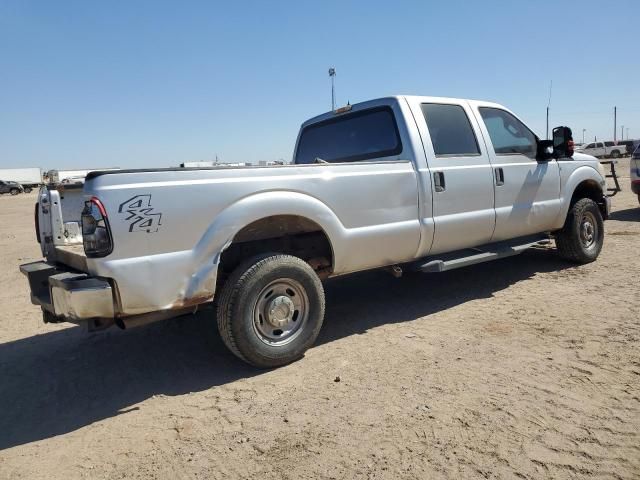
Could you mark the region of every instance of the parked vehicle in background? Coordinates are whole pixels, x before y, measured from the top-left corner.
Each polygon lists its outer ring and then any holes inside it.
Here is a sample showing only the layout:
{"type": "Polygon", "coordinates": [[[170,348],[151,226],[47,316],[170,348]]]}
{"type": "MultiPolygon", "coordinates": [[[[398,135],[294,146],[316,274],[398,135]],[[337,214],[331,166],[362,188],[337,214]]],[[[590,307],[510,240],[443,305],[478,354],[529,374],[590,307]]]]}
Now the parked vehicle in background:
{"type": "Polygon", "coordinates": [[[47,172],[48,179],[49,183],[58,184],[56,183],[61,183],[66,179],[71,178],[84,180],[87,174],[94,171],[107,171],[120,170],[116,167],[109,167],[107,168],[94,168],[90,169],[70,170],[51,170],[47,172]]]}
{"type": "Polygon", "coordinates": [[[16,195],[24,192],[24,188],[18,183],[13,181],[8,181],[0,180],[0,194],[7,194],[16,195]]]}
{"type": "Polygon", "coordinates": [[[630,161],[630,170],[631,188],[633,193],[637,194],[639,203],[640,203],[640,145],[638,145],[635,150],[630,161]]]}
{"type": "Polygon", "coordinates": [[[616,143],[623,149],[621,156],[629,156],[633,153],[634,149],[634,144],[633,140],[621,140],[616,143]]]}
{"type": "Polygon", "coordinates": [[[16,182],[22,186],[25,193],[30,193],[33,189],[38,188],[43,184],[42,173],[41,169],[38,167],[31,167],[27,168],[14,168],[0,169],[0,179],[6,182],[9,181],[16,182]]]}
{"type": "Polygon", "coordinates": [[[580,147],[576,147],[575,151],[593,156],[597,158],[619,158],[626,149],[626,147],[617,145],[613,142],[608,141],[606,142],[592,142],[580,147]]]}
{"type": "Polygon", "coordinates": [[[622,145],[622,144],[611,141],[605,141],[605,156],[611,158],[618,158],[622,156],[626,153],[626,145],[622,145]]]}
{"type": "Polygon", "coordinates": [[[46,260],[20,266],[30,283],[32,302],[41,306],[45,322],[84,322],[94,331],[114,325],[126,328],[195,311],[199,305],[217,299],[217,327],[225,344],[236,356],[257,367],[275,367],[299,359],[315,340],[323,323],[325,300],[322,279],[382,267],[398,277],[404,271],[440,272],[519,254],[530,247],[548,244],[553,236],[560,257],[576,263],[595,262],[604,242],[604,224],[610,210],[604,167],[593,157],[574,152],[569,128],[554,128],[552,140],[541,140],[509,110],[495,103],[448,98],[396,96],[350,105],[311,119],[302,125],[295,148],[294,164],[269,167],[177,168],[92,172],[83,184],[42,188],[36,208],[37,237],[46,260]]]}

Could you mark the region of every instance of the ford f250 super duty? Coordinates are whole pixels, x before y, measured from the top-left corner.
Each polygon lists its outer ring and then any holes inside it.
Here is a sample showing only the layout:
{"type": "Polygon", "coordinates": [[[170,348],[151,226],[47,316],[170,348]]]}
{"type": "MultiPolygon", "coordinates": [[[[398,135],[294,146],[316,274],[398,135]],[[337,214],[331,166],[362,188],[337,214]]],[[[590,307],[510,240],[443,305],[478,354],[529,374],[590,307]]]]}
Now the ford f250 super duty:
{"type": "Polygon", "coordinates": [[[292,165],[262,167],[122,170],[88,173],[84,185],[51,185],[41,189],[36,206],[36,233],[46,260],[20,266],[29,279],[33,304],[41,306],[45,322],[84,322],[94,331],[114,325],[126,328],[194,311],[199,305],[215,300],[218,330],[229,349],[240,358],[258,367],[278,366],[299,359],[314,342],[323,322],[325,303],[322,279],[369,269],[387,268],[396,276],[407,270],[439,272],[520,253],[529,247],[554,240],[561,257],[580,263],[595,261],[603,245],[603,220],[608,217],[610,206],[603,169],[595,158],[574,152],[570,129],[558,126],[551,140],[541,140],[508,109],[490,102],[414,96],[393,96],[344,107],[306,121],[299,132],[292,165]]]}

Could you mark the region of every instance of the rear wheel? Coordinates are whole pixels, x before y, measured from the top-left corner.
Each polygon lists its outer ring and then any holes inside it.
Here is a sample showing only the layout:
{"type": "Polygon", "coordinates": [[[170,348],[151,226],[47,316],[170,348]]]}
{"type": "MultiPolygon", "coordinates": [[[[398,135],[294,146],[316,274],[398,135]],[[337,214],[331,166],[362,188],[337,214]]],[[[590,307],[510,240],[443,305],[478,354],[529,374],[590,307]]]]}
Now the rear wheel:
{"type": "Polygon", "coordinates": [[[297,257],[275,254],[251,259],[237,267],[227,280],[222,289],[218,304],[217,315],[218,329],[225,344],[236,356],[256,367],[267,368],[285,365],[302,357],[315,341],[323,323],[325,302],[323,287],[316,273],[307,263],[297,257]]]}
{"type": "Polygon", "coordinates": [[[615,159],[620,157],[620,152],[617,150],[613,150],[611,153],[611,157],[615,159]]]}
{"type": "Polygon", "coordinates": [[[10,190],[10,194],[13,195],[18,195],[20,192],[21,191],[17,188],[11,188],[10,190]]]}
{"type": "Polygon", "coordinates": [[[564,259],[579,263],[588,263],[596,260],[602,248],[604,239],[604,225],[601,212],[597,204],[589,198],[584,198],[575,202],[571,207],[567,215],[563,229],[556,234],[556,245],[559,253],[564,259]]]}

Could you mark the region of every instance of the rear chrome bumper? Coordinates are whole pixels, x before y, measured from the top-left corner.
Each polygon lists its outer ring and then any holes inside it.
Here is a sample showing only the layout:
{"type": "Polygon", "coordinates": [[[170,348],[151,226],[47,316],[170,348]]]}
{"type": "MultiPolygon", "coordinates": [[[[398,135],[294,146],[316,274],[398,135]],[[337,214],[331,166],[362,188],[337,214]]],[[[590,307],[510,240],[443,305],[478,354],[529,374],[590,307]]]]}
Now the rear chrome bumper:
{"type": "Polygon", "coordinates": [[[75,322],[91,319],[114,319],[114,300],[112,288],[109,282],[103,279],[92,277],[84,273],[77,273],[56,265],[52,265],[43,261],[20,265],[20,271],[27,276],[31,291],[31,300],[34,305],[38,305],[42,308],[45,320],[55,322],[64,321],[75,322]]]}

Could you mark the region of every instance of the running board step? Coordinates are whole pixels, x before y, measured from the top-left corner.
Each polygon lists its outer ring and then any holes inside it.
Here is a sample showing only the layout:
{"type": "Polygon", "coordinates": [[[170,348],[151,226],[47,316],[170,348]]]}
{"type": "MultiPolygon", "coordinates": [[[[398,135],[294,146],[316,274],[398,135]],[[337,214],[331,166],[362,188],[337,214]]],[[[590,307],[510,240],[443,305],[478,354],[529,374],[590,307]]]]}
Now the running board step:
{"type": "Polygon", "coordinates": [[[425,263],[418,266],[417,270],[430,273],[438,273],[463,267],[516,255],[521,253],[531,247],[548,245],[551,240],[547,237],[541,238],[540,236],[533,240],[529,237],[525,243],[501,243],[475,249],[469,249],[451,254],[447,254],[444,258],[432,259],[425,263]]]}

